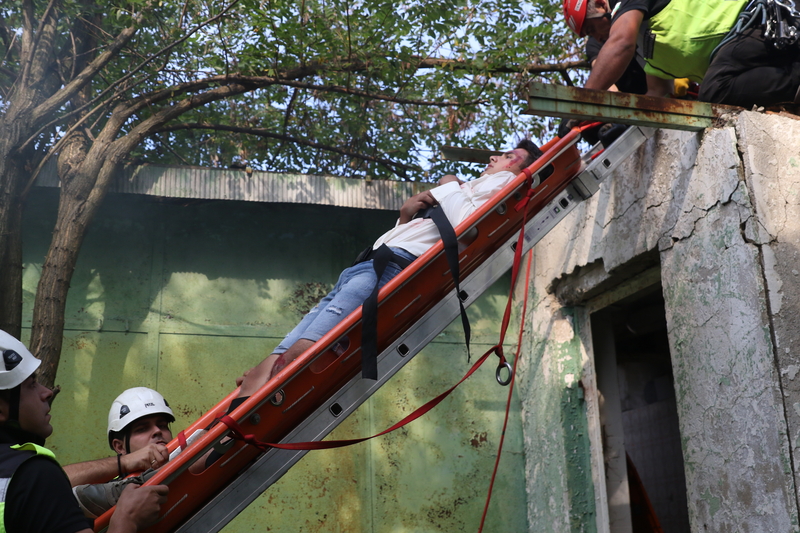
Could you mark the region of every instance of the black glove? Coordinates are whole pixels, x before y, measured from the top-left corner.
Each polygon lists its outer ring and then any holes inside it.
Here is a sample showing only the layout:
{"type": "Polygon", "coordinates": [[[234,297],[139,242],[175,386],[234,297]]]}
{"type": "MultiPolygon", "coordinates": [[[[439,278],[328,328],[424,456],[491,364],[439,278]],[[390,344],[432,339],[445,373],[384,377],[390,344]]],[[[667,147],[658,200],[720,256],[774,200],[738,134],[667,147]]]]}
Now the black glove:
{"type": "Polygon", "coordinates": [[[629,125],[619,124],[604,124],[599,130],[599,139],[603,146],[607,148],[628,129],[629,125]]]}
{"type": "Polygon", "coordinates": [[[575,119],[571,119],[567,120],[563,118],[559,126],[557,134],[559,138],[563,138],[575,127],[579,124],[579,121],[575,119]]]}

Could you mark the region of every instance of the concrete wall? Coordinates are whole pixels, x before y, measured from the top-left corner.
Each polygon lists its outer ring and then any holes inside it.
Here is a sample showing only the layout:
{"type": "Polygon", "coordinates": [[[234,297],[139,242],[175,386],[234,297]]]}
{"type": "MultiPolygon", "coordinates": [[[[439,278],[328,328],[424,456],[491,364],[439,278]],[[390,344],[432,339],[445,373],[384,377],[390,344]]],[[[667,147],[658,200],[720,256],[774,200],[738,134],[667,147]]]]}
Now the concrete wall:
{"type": "MultiPolygon", "coordinates": [[[[62,390],[53,407],[55,434],[47,443],[64,463],[109,456],[105,432],[107,412],[113,398],[127,387],[142,385],[156,388],[166,396],[177,413],[176,430],[193,420],[234,388],[234,380],[244,370],[263,359],[360,250],[396,221],[394,212],[339,207],[176,199],[164,200],[138,195],[110,195],[86,237],[69,296],[64,348],[57,381],[62,390]]],[[[227,527],[225,531],[348,532],[456,531],[478,529],[502,425],[507,390],[496,385],[493,366],[488,364],[441,405],[420,420],[390,435],[346,449],[312,452],[227,527]]],[[[333,433],[333,439],[367,436],[381,431],[455,383],[468,368],[460,327],[448,329],[333,433]]],[[[519,405],[515,401],[486,531],[517,532],[527,529],[519,405]]],[[[36,188],[25,213],[25,315],[29,323],[33,295],[55,216],[57,190],[36,188]]],[[[505,280],[472,307],[473,357],[495,343],[508,285],[505,280]]]]}
{"type": "Polygon", "coordinates": [[[702,134],[660,131],[622,166],[596,196],[572,213],[534,249],[536,274],[532,289],[536,304],[531,313],[530,357],[525,359],[520,378],[529,503],[528,516],[530,531],[608,531],[614,495],[606,493],[603,425],[599,417],[602,399],[597,391],[591,313],[660,282],[663,291],[686,478],[691,531],[798,531],[797,461],[800,432],[800,366],[798,359],[800,303],[800,269],[797,265],[800,230],[800,122],[786,117],[745,112],[702,134]]]}

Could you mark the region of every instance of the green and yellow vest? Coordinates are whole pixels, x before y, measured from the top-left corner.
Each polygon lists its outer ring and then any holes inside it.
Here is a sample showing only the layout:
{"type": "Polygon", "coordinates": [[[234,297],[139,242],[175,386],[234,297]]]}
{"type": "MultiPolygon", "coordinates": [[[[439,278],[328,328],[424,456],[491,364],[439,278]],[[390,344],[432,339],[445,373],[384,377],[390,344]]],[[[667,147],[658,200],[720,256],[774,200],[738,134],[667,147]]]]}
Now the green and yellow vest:
{"type": "Polygon", "coordinates": [[[645,35],[643,50],[646,61],[645,72],[661,78],[689,78],[694,81],[701,82],[708,68],[711,54],[716,47],[729,32],[748,0],[671,0],[663,10],[649,19],[649,30],[645,35]]]}
{"type": "Polygon", "coordinates": [[[0,533],[6,533],[5,522],[5,504],[7,496],[7,490],[13,475],[19,467],[27,460],[38,455],[50,458],[57,463],[55,455],[48,449],[38,445],[30,443],[9,446],[11,450],[17,450],[21,452],[34,452],[32,453],[16,453],[12,454],[6,453],[0,454],[0,518],[0,533]]]}

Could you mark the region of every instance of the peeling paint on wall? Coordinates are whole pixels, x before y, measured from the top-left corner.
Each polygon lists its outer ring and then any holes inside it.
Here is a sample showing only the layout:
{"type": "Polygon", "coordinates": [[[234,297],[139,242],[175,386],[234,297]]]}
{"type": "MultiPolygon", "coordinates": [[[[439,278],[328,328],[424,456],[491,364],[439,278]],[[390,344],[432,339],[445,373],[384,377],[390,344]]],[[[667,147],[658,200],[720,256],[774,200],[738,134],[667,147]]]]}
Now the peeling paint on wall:
{"type": "Polygon", "coordinates": [[[569,309],[559,308],[551,298],[545,298],[533,311],[533,331],[526,343],[526,363],[521,369],[518,376],[523,403],[523,424],[527,427],[536,426],[540,430],[527,433],[525,439],[526,467],[528,482],[528,518],[531,531],[575,532],[596,532],[595,508],[585,402],[583,392],[577,378],[582,372],[583,351],[575,327],[574,317],[569,309]]]}
{"type": "MultiPolygon", "coordinates": [[[[580,432],[564,426],[548,411],[574,405],[567,386],[577,380],[591,378],[592,364],[579,364],[585,347],[557,343],[563,310],[551,295],[566,285],[571,306],[582,298],[625,281],[625,269],[649,253],[659,253],[686,477],[692,531],[798,531],[797,465],[800,458],[800,382],[797,350],[800,346],[800,208],[799,122],[745,111],[725,125],[697,134],[661,131],[624,164],[593,198],[578,207],[534,248],[536,308],[532,311],[531,360],[525,366],[523,409],[529,490],[529,521],[534,531],[554,520],[556,531],[568,531],[557,519],[582,503],[574,501],[567,454],[556,456],[580,432]],[[562,403],[551,399],[555,391],[563,391],[562,403]],[[559,489],[570,496],[559,499],[559,489]]],[[[592,436],[591,446],[601,446],[592,436]]]]}

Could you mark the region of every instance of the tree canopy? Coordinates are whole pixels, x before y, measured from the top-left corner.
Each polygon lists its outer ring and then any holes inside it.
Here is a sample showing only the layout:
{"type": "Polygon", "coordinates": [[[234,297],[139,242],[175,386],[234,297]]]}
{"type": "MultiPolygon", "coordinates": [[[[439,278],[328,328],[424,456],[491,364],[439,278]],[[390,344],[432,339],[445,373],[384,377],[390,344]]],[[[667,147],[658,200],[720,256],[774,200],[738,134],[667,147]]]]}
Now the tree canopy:
{"type": "Polygon", "coordinates": [[[429,180],[456,167],[437,156],[442,144],[500,149],[515,137],[541,137],[547,125],[539,119],[520,115],[527,81],[547,77],[558,83],[581,76],[585,63],[561,21],[559,3],[495,0],[442,0],[438,2],[371,0],[229,0],[225,1],[169,0],[6,0],[0,7],[0,272],[0,328],[19,336],[21,325],[21,212],[32,181],[48,159],[57,160],[61,191],[58,219],[35,299],[31,348],[45,361],[44,382],[52,386],[62,342],[64,304],[83,235],[114,174],[126,164],[159,163],[226,167],[247,166],[255,169],[385,179],[429,180]]]}

